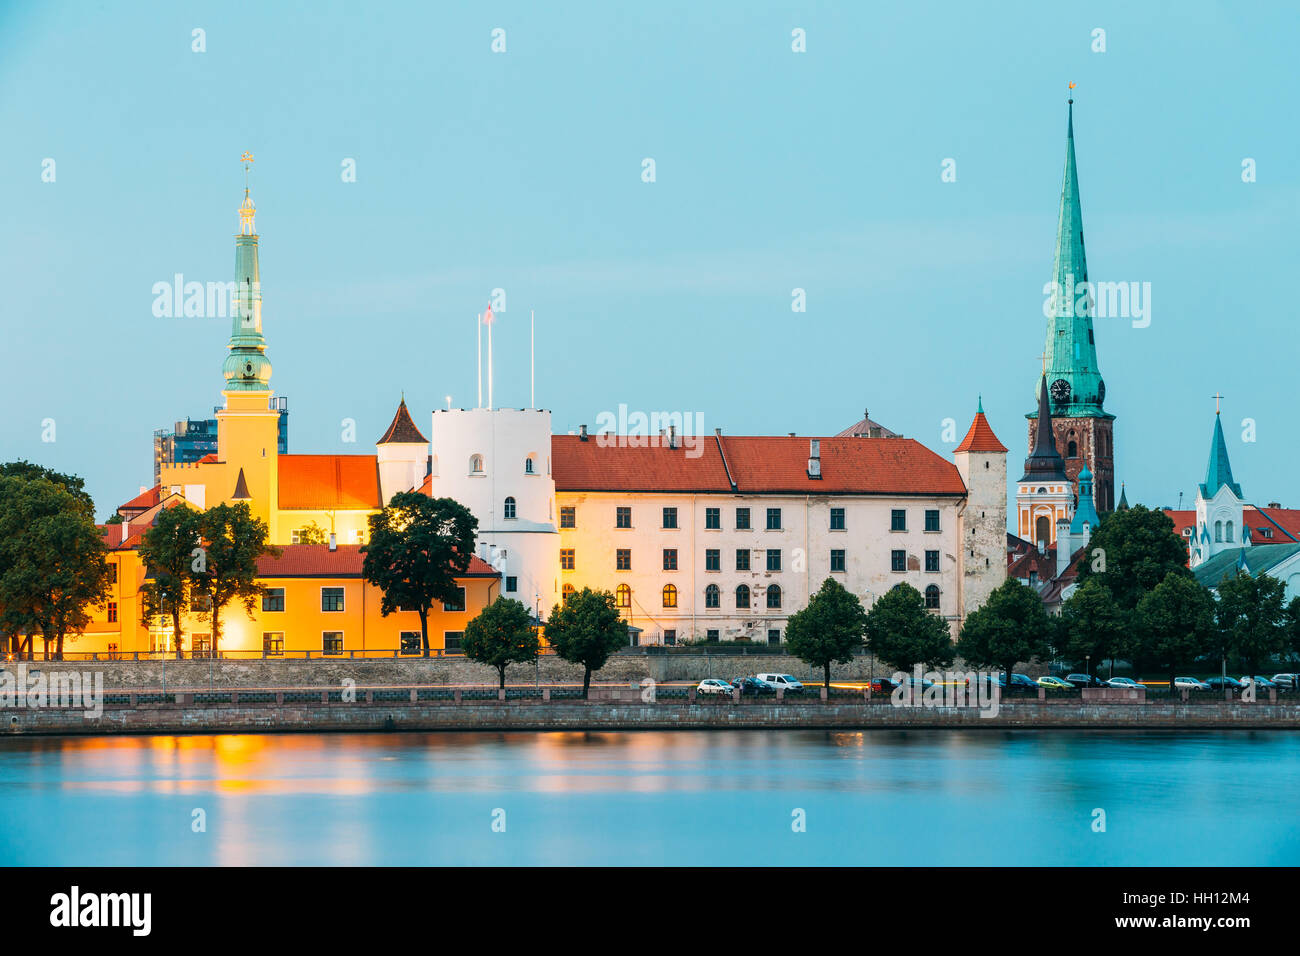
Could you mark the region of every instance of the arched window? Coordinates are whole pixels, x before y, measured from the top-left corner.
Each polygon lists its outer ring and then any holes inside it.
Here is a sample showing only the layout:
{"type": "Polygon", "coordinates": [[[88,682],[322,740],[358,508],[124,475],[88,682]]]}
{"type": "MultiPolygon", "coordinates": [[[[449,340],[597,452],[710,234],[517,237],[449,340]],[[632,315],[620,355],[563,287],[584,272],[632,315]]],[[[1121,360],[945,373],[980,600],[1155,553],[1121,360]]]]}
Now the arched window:
{"type": "Polygon", "coordinates": [[[630,586],[624,583],[619,585],[616,590],[616,605],[620,608],[630,608],[631,604],[631,590],[630,586]]]}
{"type": "Polygon", "coordinates": [[[575,592],[575,586],[566,582],[562,589],[562,600],[565,604],[575,592]]]}
{"type": "Polygon", "coordinates": [[[716,585],[710,584],[705,591],[705,608],[720,608],[720,588],[716,585]]]}
{"type": "Polygon", "coordinates": [[[770,609],[779,609],[781,606],[781,589],[779,585],[772,584],[766,590],[766,606],[770,609]]]}
{"type": "Polygon", "coordinates": [[[1035,527],[1035,539],[1034,544],[1042,544],[1050,541],[1050,521],[1048,517],[1044,515],[1040,515],[1036,520],[1035,527]]]}
{"type": "Polygon", "coordinates": [[[677,607],[677,589],[675,585],[669,584],[664,586],[662,594],[663,607],[668,608],[673,608],[677,607]]]}
{"type": "Polygon", "coordinates": [[[530,455],[525,460],[525,473],[530,475],[535,473],[535,456],[530,455]]]}
{"type": "Polygon", "coordinates": [[[1222,534],[1222,521],[1216,521],[1214,527],[1214,538],[1215,542],[1222,542],[1223,539],[1222,534]]]}
{"type": "Polygon", "coordinates": [[[509,496],[504,499],[504,507],[503,512],[506,519],[516,519],[516,498],[509,496]]]}
{"type": "Polygon", "coordinates": [[[735,592],[736,604],[736,609],[749,609],[751,606],[751,599],[749,585],[742,584],[737,587],[735,592]]]}
{"type": "Polygon", "coordinates": [[[1072,440],[1067,442],[1067,448],[1066,457],[1070,458],[1074,458],[1078,457],[1078,447],[1076,441],[1072,440]]]}
{"type": "Polygon", "coordinates": [[[1233,522],[1230,520],[1226,522],[1225,529],[1225,540],[1229,543],[1233,542],[1234,529],[1233,522]]]}
{"type": "Polygon", "coordinates": [[[928,609],[933,609],[937,610],[939,607],[940,591],[937,585],[932,584],[927,586],[924,593],[925,601],[925,607],[928,609]]]}
{"type": "Polygon", "coordinates": [[[471,474],[483,474],[484,470],[484,463],[483,456],[479,454],[475,454],[471,456],[469,463],[469,470],[471,474]]]}

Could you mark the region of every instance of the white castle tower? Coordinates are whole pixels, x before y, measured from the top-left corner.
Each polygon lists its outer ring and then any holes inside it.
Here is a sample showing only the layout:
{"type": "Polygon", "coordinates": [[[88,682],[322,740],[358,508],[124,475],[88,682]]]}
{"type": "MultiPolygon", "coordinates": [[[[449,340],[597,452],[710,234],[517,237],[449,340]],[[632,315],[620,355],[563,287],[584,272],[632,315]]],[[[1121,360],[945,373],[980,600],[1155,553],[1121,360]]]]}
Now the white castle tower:
{"type": "Polygon", "coordinates": [[[415,425],[410,416],[403,396],[393,420],[385,433],[376,444],[381,496],[385,507],[395,494],[418,489],[423,481],[428,467],[429,453],[428,441],[415,425]]]}
{"type": "Polygon", "coordinates": [[[558,584],[560,561],[554,482],[551,472],[551,414],[545,409],[473,409],[434,410],[431,425],[432,454],[429,492],[432,497],[450,497],[465,505],[478,520],[478,554],[503,574],[502,593],[545,617],[559,599],[558,584]]]}

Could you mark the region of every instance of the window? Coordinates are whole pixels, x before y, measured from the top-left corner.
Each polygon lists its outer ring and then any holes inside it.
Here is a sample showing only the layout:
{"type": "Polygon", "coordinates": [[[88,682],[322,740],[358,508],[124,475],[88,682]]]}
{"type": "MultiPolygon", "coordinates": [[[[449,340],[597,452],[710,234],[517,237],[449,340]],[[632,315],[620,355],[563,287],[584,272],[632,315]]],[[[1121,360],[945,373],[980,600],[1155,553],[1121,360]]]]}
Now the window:
{"type": "Polygon", "coordinates": [[[749,586],[741,583],[736,589],[735,593],[736,609],[749,609],[751,606],[751,598],[749,586]]]}
{"type": "Polygon", "coordinates": [[[517,576],[506,576],[505,581],[505,591],[508,593],[514,593],[518,591],[518,581],[517,576]]]}
{"type": "Polygon", "coordinates": [[[624,506],[616,508],[616,528],[632,528],[631,507],[624,506]]]}
{"type": "Polygon", "coordinates": [[[904,509],[893,509],[891,512],[891,531],[906,531],[906,513],[904,509]]]}
{"type": "Polygon", "coordinates": [[[830,553],[830,572],[845,572],[845,558],[846,552],[842,549],[832,549],[830,553]]]}
{"type": "Polygon", "coordinates": [[[925,570],[928,572],[938,572],[940,568],[939,550],[927,550],[925,553],[925,570]]]}
{"type": "Polygon", "coordinates": [[[766,508],[766,526],[767,530],[781,530],[781,508],[766,508]]]}
{"type": "Polygon", "coordinates": [[[624,571],[631,570],[631,549],[616,549],[616,570],[624,571]]]}
{"type": "Polygon", "coordinates": [[[322,643],[322,653],[325,655],[341,655],[343,652],[343,632],[339,631],[329,631],[323,632],[322,643]]]}
{"type": "Polygon", "coordinates": [[[939,609],[940,604],[939,600],[940,596],[940,589],[935,585],[930,585],[926,587],[924,594],[925,598],[925,608],[935,610],[939,609]]]}
{"type": "Polygon", "coordinates": [[[419,631],[402,631],[399,636],[400,644],[400,653],[405,655],[418,654],[422,653],[422,633],[419,631]]]}
{"type": "Polygon", "coordinates": [[[780,629],[768,629],[767,633],[769,645],[776,645],[780,643],[780,629]]]}
{"type": "Polygon", "coordinates": [[[196,633],[191,636],[191,658],[205,658],[209,656],[210,652],[210,634],[206,633],[196,633]]]}
{"type": "Polygon", "coordinates": [[[706,549],[705,555],[706,561],[705,571],[720,571],[720,549],[706,549]]]}
{"type": "Polygon", "coordinates": [[[573,506],[562,506],[560,509],[560,527],[563,529],[571,529],[576,528],[576,508],[573,506]]]}
{"type": "Polygon", "coordinates": [[[525,459],[525,473],[530,475],[535,473],[535,460],[531,455],[525,459]]]}
{"type": "Polygon", "coordinates": [[[1078,450],[1076,441],[1072,440],[1067,442],[1066,453],[1066,457],[1070,458],[1074,458],[1078,457],[1078,450]]]}
{"type": "Polygon", "coordinates": [[[678,527],[677,514],[677,507],[665,507],[662,509],[663,519],[663,529],[675,529],[678,527]]]}
{"type": "Polygon", "coordinates": [[[1234,529],[1233,522],[1230,520],[1225,523],[1225,540],[1229,543],[1233,542],[1234,529]]]}
{"type": "Polygon", "coordinates": [[[830,509],[830,530],[845,530],[845,509],[842,507],[834,507],[830,509]]]}
{"type": "Polygon", "coordinates": [[[285,609],[285,588],[268,588],[264,590],[262,597],[262,612],[283,612],[285,609]]]}
{"type": "Polygon", "coordinates": [[[461,646],[463,637],[463,631],[446,631],[444,634],[444,653],[460,654],[462,650],[461,646]]]}
{"type": "Polygon", "coordinates": [[[107,623],[116,623],[118,619],[118,606],[117,602],[108,602],[107,607],[107,623]]]}
{"type": "Polygon", "coordinates": [[[576,560],[575,553],[575,549],[561,549],[560,553],[561,569],[567,571],[571,571],[575,570],[576,560]]]}
{"type": "Polygon", "coordinates": [[[749,549],[736,549],[736,571],[749,571],[751,567],[750,562],[751,555],[749,549]]]}
{"type": "Polygon", "coordinates": [[[673,571],[678,569],[677,554],[677,549],[663,549],[663,570],[673,571]]]}
{"type": "Polygon", "coordinates": [[[710,584],[705,590],[705,608],[720,608],[720,590],[718,586],[710,584]]]}
{"type": "Polygon", "coordinates": [[[720,638],[720,631],[717,629],[708,629],[706,632],[706,641],[718,641],[720,638]]]}
{"type": "Polygon", "coordinates": [[[940,513],[938,509],[927,509],[925,512],[925,531],[930,532],[935,532],[940,531],[940,513]]]}
{"type": "Polygon", "coordinates": [[[677,607],[677,589],[675,585],[669,584],[664,586],[662,593],[662,599],[663,607],[668,608],[673,608],[677,607]]]}
{"type": "Polygon", "coordinates": [[[629,585],[625,584],[620,584],[616,590],[616,605],[620,608],[630,608],[631,604],[631,589],[629,585]]]}
{"type": "Polygon", "coordinates": [[[664,643],[667,646],[676,646],[676,633],[675,629],[667,629],[663,631],[664,643]]]}
{"type": "Polygon", "coordinates": [[[484,460],[482,455],[478,454],[471,455],[469,463],[469,470],[470,474],[480,475],[484,473],[484,460]]]}
{"type": "Polygon", "coordinates": [[[906,554],[904,550],[899,549],[891,550],[891,570],[895,572],[906,571],[906,554]]]}
{"type": "Polygon", "coordinates": [[[345,608],[344,587],[322,587],[321,592],[321,612],[342,612],[345,608]]]}
{"type": "Polygon", "coordinates": [[[266,657],[282,657],[284,652],[284,636],[283,632],[264,632],[262,636],[263,638],[263,655],[266,657]]]}
{"type": "Polygon", "coordinates": [[[456,587],[457,597],[449,601],[443,601],[443,610],[451,612],[461,612],[465,610],[465,602],[466,596],[464,587],[456,587]]]}
{"type": "Polygon", "coordinates": [[[514,497],[506,497],[504,503],[503,513],[505,519],[516,519],[516,501],[514,497]]]}
{"type": "Polygon", "coordinates": [[[750,509],[737,507],[736,511],[735,526],[737,530],[749,530],[751,527],[750,514],[750,509]]]}
{"type": "Polygon", "coordinates": [[[705,509],[705,526],[706,530],[720,530],[720,508],[711,507],[705,509]]]}
{"type": "Polygon", "coordinates": [[[1214,538],[1215,542],[1222,542],[1223,539],[1222,534],[1222,521],[1216,521],[1214,528],[1214,538]]]}
{"type": "Polygon", "coordinates": [[[566,583],[562,589],[562,603],[566,603],[574,595],[576,588],[570,583],[566,583]]]}
{"type": "Polygon", "coordinates": [[[108,565],[108,584],[111,586],[115,586],[118,581],[118,566],[115,562],[108,565]]]}
{"type": "Polygon", "coordinates": [[[781,589],[779,585],[770,585],[766,590],[766,606],[770,609],[779,609],[781,606],[781,589]]]}
{"type": "Polygon", "coordinates": [[[769,572],[781,571],[781,549],[767,549],[766,556],[766,567],[769,572]]]}

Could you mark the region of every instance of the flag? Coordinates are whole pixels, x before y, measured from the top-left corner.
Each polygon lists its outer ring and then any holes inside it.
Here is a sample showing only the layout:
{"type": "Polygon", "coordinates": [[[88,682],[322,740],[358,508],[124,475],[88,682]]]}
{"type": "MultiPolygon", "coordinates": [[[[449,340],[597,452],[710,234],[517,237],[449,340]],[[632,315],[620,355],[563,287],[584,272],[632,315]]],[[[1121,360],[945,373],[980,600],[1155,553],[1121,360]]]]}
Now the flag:
{"type": "Polygon", "coordinates": [[[490,326],[493,322],[493,314],[490,304],[484,314],[483,323],[490,326]]]}

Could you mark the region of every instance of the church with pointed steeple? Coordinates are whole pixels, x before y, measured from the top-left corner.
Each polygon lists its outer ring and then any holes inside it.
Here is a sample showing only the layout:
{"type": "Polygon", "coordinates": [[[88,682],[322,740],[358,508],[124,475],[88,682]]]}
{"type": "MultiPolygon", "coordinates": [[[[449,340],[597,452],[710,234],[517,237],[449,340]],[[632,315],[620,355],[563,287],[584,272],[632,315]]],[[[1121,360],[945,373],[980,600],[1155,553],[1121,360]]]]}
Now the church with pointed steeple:
{"type": "MultiPolygon", "coordinates": [[[[1103,410],[1106,388],[1099,369],[1093,321],[1094,304],[1089,291],[1079,185],[1076,162],[1071,97],[1067,125],[1067,146],[1060,201],[1052,277],[1046,285],[1048,322],[1043,357],[1042,377],[1047,384],[1053,438],[1071,488],[1072,499],[1077,495],[1080,474],[1086,468],[1092,475],[1096,509],[1103,515],[1115,508],[1113,424],[1115,416],[1103,410]]],[[[1038,409],[1028,414],[1030,449],[1037,447],[1042,404],[1040,400],[1038,409]]],[[[1036,531],[1026,537],[1038,542],[1036,531]]]]}
{"type": "Polygon", "coordinates": [[[1058,524],[1070,521],[1075,505],[1074,489],[1068,474],[1066,462],[1057,449],[1054,424],[1048,394],[1047,378],[1045,374],[1040,382],[1038,408],[1032,422],[1030,454],[1025,461],[1024,472],[1017,485],[1017,525],[1019,537],[1031,543],[1044,553],[1056,545],[1058,524]]]}

